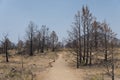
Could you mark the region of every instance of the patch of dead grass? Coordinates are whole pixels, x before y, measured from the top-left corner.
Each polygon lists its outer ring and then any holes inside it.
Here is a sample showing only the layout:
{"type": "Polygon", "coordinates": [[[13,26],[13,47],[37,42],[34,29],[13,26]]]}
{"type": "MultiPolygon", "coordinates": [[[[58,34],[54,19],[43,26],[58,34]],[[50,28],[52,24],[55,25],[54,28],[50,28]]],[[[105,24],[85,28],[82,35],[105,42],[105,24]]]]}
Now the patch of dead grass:
{"type": "Polygon", "coordinates": [[[4,54],[1,54],[0,57],[0,80],[37,80],[36,77],[40,75],[36,75],[39,73],[44,71],[48,68],[50,67],[49,64],[50,59],[55,59],[57,58],[57,54],[53,53],[55,52],[50,52],[45,55],[43,54],[38,53],[40,54],[36,54],[33,56],[28,56],[26,55],[22,58],[21,55],[16,55],[12,53],[10,57],[9,56],[9,60],[8,64],[6,61],[5,63],[5,58],[4,54]],[[23,69],[22,66],[22,60],[23,58],[23,69]]]}

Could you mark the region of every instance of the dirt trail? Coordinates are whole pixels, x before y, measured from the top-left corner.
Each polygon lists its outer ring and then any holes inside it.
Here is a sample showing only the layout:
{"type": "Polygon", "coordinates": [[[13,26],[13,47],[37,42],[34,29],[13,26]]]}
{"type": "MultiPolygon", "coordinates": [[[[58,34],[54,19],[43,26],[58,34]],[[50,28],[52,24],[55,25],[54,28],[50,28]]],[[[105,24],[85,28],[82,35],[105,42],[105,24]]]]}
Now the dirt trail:
{"type": "MultiPolygon", "coordinates": [[[[65,58],[64,60],[66,52],[59,52],[59,56],[57,60],[54,62],[53,63],[51,68],[46,68],[48,69],[42,72],[38,72],[36,80],[89,80],[90,78],[92,79],[96,78],[94,79],[100,79],[98,78],[102,79],[104,77],[105,80],[111,80],[111,77],[109,76],[105,76],[101,75],[101,72],[103,72],[102,69],[96,68],[90,68],[89,70],[89,67],[87,68],[75,69],[77,68],[71,68],[65,60],[65,58]]],[[[115,80],[119,80],[119,79],[115,77],[115,80]]]]}
{"type": "Polygon", "coordinates": [[[63,58],[63,53],[61,53],[60,52],[59,57],[55,62],[54,64],[53,62],[53,67],[51,68],[47,74],[47,75],[44,80],[83,80],[81,74],[80,73],[76,73],[77,70],[73,69],[68,66],[67,65],[67,64],[63,58]],[[77,75],[76,76],[76,74],[77,74],[77,75]],[[78,77],[78,75],[79,75],[79,76],[78,77]]]}

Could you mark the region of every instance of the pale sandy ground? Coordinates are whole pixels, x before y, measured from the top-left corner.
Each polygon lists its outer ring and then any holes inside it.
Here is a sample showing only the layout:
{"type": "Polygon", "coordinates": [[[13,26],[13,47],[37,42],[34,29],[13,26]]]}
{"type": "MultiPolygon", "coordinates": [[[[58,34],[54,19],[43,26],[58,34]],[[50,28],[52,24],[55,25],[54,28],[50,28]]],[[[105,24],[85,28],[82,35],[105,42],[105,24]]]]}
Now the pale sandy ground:
{"type": "Polygon", "coordinates": [[[38,80],[83,80],[84,73],[82,70],[81,73],[78,74],[77,71],[78,73],[77,69],[70,68],[67,64],[63,58],[63,52],[61,52],[60,54],[59,52],[59,57],[55,62],[54,64],[53,62],[53,67],[49,69],[51,70],[47,70],[43,72],[38,74],[37,79],[38,80]]]}

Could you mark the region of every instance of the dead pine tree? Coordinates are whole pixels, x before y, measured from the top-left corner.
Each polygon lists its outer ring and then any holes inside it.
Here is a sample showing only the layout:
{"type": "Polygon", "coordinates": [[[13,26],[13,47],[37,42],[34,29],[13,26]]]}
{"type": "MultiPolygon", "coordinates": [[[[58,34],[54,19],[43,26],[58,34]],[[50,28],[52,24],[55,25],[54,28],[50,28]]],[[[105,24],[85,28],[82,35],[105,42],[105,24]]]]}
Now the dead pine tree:
{"type": "Polygon", "coordinates": [[[84,46],[83,50],[84,49],[83,55],[84,53],[83,59],[85,63],[85,65],[88,65],[90,53],[90,33],[92,21],[93,18],[92,15],[89,10],[87,6],[84,7],[83,5],[82,12],[82,25],[83,29],[84,43],[83,48],[84,46]]]}
{"type": "Polygon", "coordinates": [[[112,55],[112,80],[114,80],[114,62],[113,49],[113,42],[111,42],[111,43],[112,52],[111,50],[112,55]]]}
{"type": "Polygon", "coordinates": [[[76,45],[77,51],[77,67],[78,69],[80,64],[81,66],[82,62],[82,53],[81,40],[81,17],[80,12],[79,10],[75,16],[75,20],[74,25],[76,26],[73,26],[77,29],[73,31],[76,31],[77,42],[76,40],[77,43],[77,47],[76,45]]]}
{"type": "Polygon", "coordinates": [[[35,32],[36,27],[35,26],[33,22],[31,20],[28,26],[28,28],[26,32],[28,38],[29,44],[29,55],[32,56],[33,54],[33,40],[35,32]]]}
{"type": "Polygon", "coordinates": [[[41,47],[42,42],[41,44],[42,41],[41,40],[42,37],[40,29],[37,29],[36,35],[37,43],[37,51],[39,54],[41,47]]]}
{"type": "Polygon", "coordinates": [[[115,80],[114,75],[115,77],[114,68],[115,70],[114,63],[114,54],[113,56],[114,52],[114,44],[115,46],[114,42],[115,43],[114,39],[116,35],[116,34],[111,31],[113,30],[110,30],[111,34],[110,33],[111,39],[111,48],[112,60],[111,59],[112,63],[111,61],[112,65],[112,73],[111,71],[112,75],[112,78],[111,76],[112,80],[115,80]]]}
{"type": "Polygon", "coordinates": [[[85,9],[83,5],[82,12],[82,21],[83,33],[83,60],[85,63],[86,51],[86,23],[84,15],[85,17],[85,9]]]}
{"type": "Polygon", "coordinates": [[[77,67],[78,69],[80,65],[88,65],[91,59],[90,56],[91,53],[89,53],[93,50],[90,50],[90,48],[92,44],[92,42],[90,46],[90,33],[91,31],[92,17],[93,19],[92,15],[89,10],[87,6],[85,8],[84,5],[80,14],[80,11],[78,11],[78,12],[75,16],[75,21],[73,23],[72,27],[72,31],[69,32],[69,36],[71,41],[72,41],[73,50],[76,54],[76,59],[77,67]]]}
{"type": "Polygon", "coordinates": [[[105,50],[104,48],[105,52],[104,59],[106,62],[108,60],[107,56],[108,58],[108,43],[110,30],[107,23],[105,21],[103,24],[103,28],[104,34],[103,32],[104,36],[104,44],[105,50]]]}
{"type": "Polygon", "coordinates": [[[47,42],[46,46],[48,52],[49,44],[49,28],[47,28],[47,30],[46,35],[47,33],[46,38],[46,44],[47,42]]]}
{"type": "Polygon", "coordinates": [[[100,23],[96,21],[96,19],[95,17],[91,25],[91,29],[89,31],[89,54],[90,52],[89,57],[90,55],[89,61],[89,65],[93,64],[92,63],[92,53],[93,51],[97,52],[98,50],[98,46],[99,40],[98,40],[100,32],[98,32],[99,30],[100,23]]]}
{"type": "Polygon", "coordinates": [[[46,25],[42,25],[41,30],[42,39],[41,44],[41,53],[44,53],[45,45],[46,39],[45,41],[46,36],[46,32],[47,30],[46,25]]]}
{"type": "Polygon", "coordinates": [[[6,58],[6,62],[9,62],[8,55],[9,57],[8,50],[8,39],[6,35],[5,37],[5,48],[6,58]]]}
{"type": "Polygon", "coordinates": [[[76,16],[76,19],[77,25],[76,25],[78,29],[78,49],[79,59],[80,65],[82,62],[82,52],[81,39],[81,19],[80,12],[79,10],[76,16]]]}
{"type": "Polygon", "coordinates": [[[5,55],[6,59],[6,62],[9,62],[9,58],[8,55],[9,57],[8,50],[8,45],[9,39],[8,38],[8,34],[3,36],[5,37],[4,38],[2,42],[1,40],[3,47],[4,51],[6,56],[5,55]]]}
{"type": "Polygon", "coordinates": [[[52,31],[50,35],[51,45],[53,53],[54,52],[58,41],[58,37],[55,31],[52,31]]]}
{"type": "Polygon", "coordinates": [[[81,26],[80,22],[81,24],[80,20],[81,20],[80,12],[79,10],[75,16],[75,21],[73,23],[72,30],[73,31],[69,32],[70,37],[69,35],[70,39],[71,41],[72,39],[72,44],[73,50],[76,54],[76,67],[79,68],[79,67],[82,62],[82,54],[81,50],[82,52],[81,45],[81,26]],[[71,37],[71,35],[72,35],[72,36],[71,37]]]}
{"type": "Polygon", "coordinates": [[[76,67],[79,68],[79,51],[78,47],[79,49],[78,45],[79,47],[78,40],[78,29],[75,24],[77,23],[73,22],[75,23],[72,25],[72,29],[73,30],[69,31],[68,35],[69,33],[69,42],[67,43],[70,43],[69,46],[72,50],[69,52],[74,53],[72,54],[76,56],[76,67]]]}

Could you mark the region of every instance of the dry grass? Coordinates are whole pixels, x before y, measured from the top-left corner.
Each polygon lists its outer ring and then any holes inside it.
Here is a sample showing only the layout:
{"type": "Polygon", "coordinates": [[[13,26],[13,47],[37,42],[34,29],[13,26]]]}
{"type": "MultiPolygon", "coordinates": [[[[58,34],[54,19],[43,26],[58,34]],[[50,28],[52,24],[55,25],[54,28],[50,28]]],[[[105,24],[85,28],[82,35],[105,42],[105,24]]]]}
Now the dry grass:
{"type": "MultiPolygon", "coordinates": [[[[46,55],[42,54],[35,54],[34,56],[30,56],[26,55],[23,57],[23,69],[22,66],[22,60],[21,55],[16,55],[15,53],[17,52],[13,51],[11,51],[9,52],[13,54],[10,54],[10,58],[9,61],[11,62],[6,63],[5,60],[5,55],[1,54],[0,55],[0,80],[43,80],[43,78],[47,75],[45,75],[48,70],[51,66],[49,63],[54,60],[57,59],[57,54],[52,52],[48,52],[46,55]]],[[[79,75],[83,75],[85,80],[111,80],[111,75],[110,77],[107,73],[106,67],[104,65],[100,66],[96,64],[92,65],[91,67],[89,66],[80,66],[80,68],[76,70],[76,61],[75,55],[74,55],[68,51],[67,50],[62,53],[64,53],[63,55],[65,56],[63,56],[65,60],[71,68],[75,69],[75,71],[72,71],[76,74],[75,75],[81,76],[79,75]]],[[[119,80],[120,78],[120,53],[119,55],[120,49],[119,49],[117,50],[116,50],[114,55],[115,61],[115,80],[119,80]]],[[[96,57],[102,59],[105,56],[99,55],[101,56],[97,55],[98,57],[96,57]]],[[[92,62],[97,62],[95,57],[97,56],[95,55],[94,59],[93,59],[94,61],[92,62]]]]}
{"type": "Polygon", "coordinates": [[[28,56],[26,55],[22,58],[21,55],[18,55],[14,54],[14,50],[13,52],[12,50],[10,56],[8,64],[6,61],[5,63],[5,57],[2,53],[0,56],[0,80],[37,80],[36,78],[38,75],[37,74],[44,71],[48,68],[50,67],[49,62],[51,59],[55,59],[57,58],[57,54],[56,54],[52,52],[50,52],[45,55],[41,54],[37,54],[33,56],[28,56]],[[23,58],[23,68],[22,65],[22,60],[23,58]]]}
{"type": "MultiPolygon", "coordinates": [[[[97,54],[97,58],[98,58],[100,59],[96,59],[96,55],[91,59],[93,59],[93,63],[95,63],[91,66],[80,66],[79,70],[78,68],[79,73],[81,73],[81,70],[85,76],[85,78],[84,76],[85,80],[111,80],[111,76],[109,74],[108,76],[107,70],[105,66],[103,63],[99,63],[99,62],[104,61],[104,56],[102,55],[98,56],[97,54]],[[97,61],[97,65],[96,63],[97,61]],[[101,64],[102,64],[103,64],[102,66],[101,64]]],[[[120,54],[120,49],[119,49],[114,52],[115,64],[114,62],[115,66],[115,80],[119,80],[120,78],[120,56],[119,52],[120,54]]],[[[74,56],[71,52],[67,51],[66,52],[64,55],[66,55],[64,57],[65,61],[67,61],[69,66],[73,67],[74,69],[76,66],[76,61],[75,54],[74,56]]],[[[110,71],[112,70],[110,69],[109,69],[110,71]]]]}

